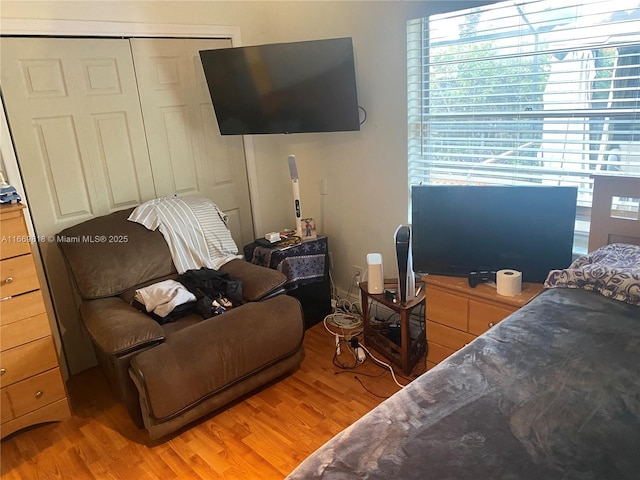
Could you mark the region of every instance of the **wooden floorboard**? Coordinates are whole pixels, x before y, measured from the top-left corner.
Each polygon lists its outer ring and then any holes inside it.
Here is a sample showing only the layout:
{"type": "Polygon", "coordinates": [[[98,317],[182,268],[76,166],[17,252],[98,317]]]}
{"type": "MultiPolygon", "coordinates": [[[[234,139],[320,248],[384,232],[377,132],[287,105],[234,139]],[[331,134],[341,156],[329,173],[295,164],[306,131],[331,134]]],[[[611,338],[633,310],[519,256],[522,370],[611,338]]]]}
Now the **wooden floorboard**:
{"type": "MultiPolygon", "coordinates": [[[[67,384],[74,414],[69,420],[36,426],[18,432],[1,441],[1,479],[13,480],[44,479],[117,479],[121,480],[182,479],[281,479],[313,451],[399,389],[393,381],[389,372],[369,359],[353,370],[342,370],[333,364],[334,340],[320,323],[308,330],[305,339],[306,356],[299,370],[220,411],[210,415],[161,440],[151,441],[145,431],[137,429],[130,420],[125,407],[115,399],[99,369],[93,368],[72,377],[67,384]]],[[[424,358],[410,377],[397,376],[400,382],[405,383],[424,371],[424,358]]],[[[350,360],[346,352],[340,357],[345,362],[350,360]]]]}

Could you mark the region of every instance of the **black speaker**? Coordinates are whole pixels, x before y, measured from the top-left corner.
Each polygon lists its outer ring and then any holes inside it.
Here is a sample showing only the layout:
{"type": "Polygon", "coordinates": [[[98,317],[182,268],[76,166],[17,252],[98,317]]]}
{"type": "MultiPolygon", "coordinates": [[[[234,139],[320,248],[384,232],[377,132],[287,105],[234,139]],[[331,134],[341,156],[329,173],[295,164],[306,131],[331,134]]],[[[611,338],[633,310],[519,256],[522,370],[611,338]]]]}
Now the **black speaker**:
{"type": "Polygon", "coordinates": [[[408,225],[400,225],[397,229],[394,236],[395,240],[398,271],[398,290],[401,304],[404,304],[415,297],[415,278],[413,270],[411,240],[411,227],[408,225]]]}

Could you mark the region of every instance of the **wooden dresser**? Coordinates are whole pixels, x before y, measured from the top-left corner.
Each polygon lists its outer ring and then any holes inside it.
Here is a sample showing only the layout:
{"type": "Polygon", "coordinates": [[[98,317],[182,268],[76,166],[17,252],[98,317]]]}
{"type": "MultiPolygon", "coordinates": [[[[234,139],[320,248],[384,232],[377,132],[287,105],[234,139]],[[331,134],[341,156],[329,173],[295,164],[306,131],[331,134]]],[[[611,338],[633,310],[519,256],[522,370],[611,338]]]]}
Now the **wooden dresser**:
{"type": "Polygon", "coordinates": [[[23,215],[24,205],[0,205],[0,380],[1,434],[2,438],[22,428],[43,422],[64,420],[71,415],[65,386],[61,374],[57,355],[31,249],[31,242],[23,215]]]}
{"type": "Polygon", "coordinates": [[[543,284],[524,283],[520,294],[512,297],[497,295],[495,287],[485,284],[481,284],[474,288],[469,287],[467,278],[432,275],[421,277],[426,286],[426,306],[427,368],[430,369],[489,329],[500,321],[526,304],[543,290],[543,284]]]}

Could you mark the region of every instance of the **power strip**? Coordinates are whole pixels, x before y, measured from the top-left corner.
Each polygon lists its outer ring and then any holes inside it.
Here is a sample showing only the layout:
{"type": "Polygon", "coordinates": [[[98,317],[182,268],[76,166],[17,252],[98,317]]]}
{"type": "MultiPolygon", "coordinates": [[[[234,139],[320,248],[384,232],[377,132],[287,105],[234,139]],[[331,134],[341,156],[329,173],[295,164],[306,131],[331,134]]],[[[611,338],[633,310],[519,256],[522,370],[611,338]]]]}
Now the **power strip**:
{"type": "Polygon", "coordinates": [[[355,350],[358,363],[363,363],[366,359],[366,354],[363,348],[359,346],[358,345],[355,350]]]}
{"type": "Polygon", "coordinates": [[[361,346],[360,346],[358,337],[353,336],[349,341],[349,342],[355,353],[356,359],[359,364],[363,363],[366,359],[366,353],[363,347],[361,346]]]}
{"type": "MultiPolygon", "coordinates": [[[[398,313],[391,309],[380,303],[376,302],[375,308],[370,308],[370,314],[373,318],[375,312],[377,312],[381,318],[389,318],[395,315],[398,315],[398,313]]],[[[361,314],[361,308],[360,303],[361,299],[359,295],[359,289],[356,295],[352,292],[350,296],[347,291],[340,289],[338,292],[340,298],[344,299],[349,302],[357,304],[358,313],[361,314]]]]}

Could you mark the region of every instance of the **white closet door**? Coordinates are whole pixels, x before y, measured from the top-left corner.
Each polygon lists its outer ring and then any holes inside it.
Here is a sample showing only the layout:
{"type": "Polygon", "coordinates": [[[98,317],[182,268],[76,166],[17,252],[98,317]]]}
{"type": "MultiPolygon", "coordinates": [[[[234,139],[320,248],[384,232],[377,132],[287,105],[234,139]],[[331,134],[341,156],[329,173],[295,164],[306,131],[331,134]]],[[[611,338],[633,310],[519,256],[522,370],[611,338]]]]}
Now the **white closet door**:
{"type": "MultiPolygon", "coordinates": [[[[116,39],[2,38],[0,80],[11,131],[36,232],[39,236],[50,237],[65,228],[95,216],[134,206],[155,196],[129,41],[116,39]]],[[[71,374],[95,364],[93,353],[77,313],[77,300],[58,249],[52,241],[39,243],[53,297],[67,361],[71,374]]]]}
{"type": "Polygon", "coordinates": [[[231,47],[231,40],[191,39],[131,39],[132,48],[144,120],[147,132],[148,146],[157,194],[161,196],[176,194],[200,194],[211,198],[229,217],[230,229],[239,249],[254,239],[245,159],[242,138],[234,136],[220,136],[199,55],[200,50],[231,47]]]}

